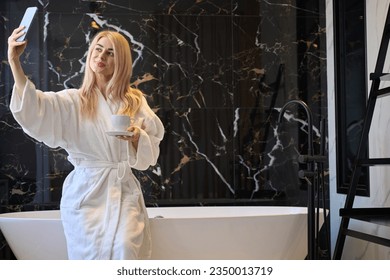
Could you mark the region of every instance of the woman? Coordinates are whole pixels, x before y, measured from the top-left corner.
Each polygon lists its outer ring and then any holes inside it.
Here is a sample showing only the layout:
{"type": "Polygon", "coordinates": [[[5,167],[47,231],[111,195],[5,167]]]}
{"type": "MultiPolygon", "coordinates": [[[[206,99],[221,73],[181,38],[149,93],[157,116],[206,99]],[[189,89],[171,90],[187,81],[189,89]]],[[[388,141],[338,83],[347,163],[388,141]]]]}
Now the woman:
{"type": "Polygon", "coordinates": [[[117,32],[103,31],[97,34],[91,43],[88,52],[83,83],[80,89],[68,89],[58,92],[43,92],[36,89],[33,83],[26,78],[20,62],[20,57],[26,47],[26,41],[20,42],[15,41],[23,34],[23,26],[13,31],[8,40],[8,58],[15,82],[10,107],[14,117],[28,135],[52,147],[61,147],[67,151],[69,161],[74,165],[74,169],[67,177],[64,183],[61,201],[61,213],[68,249],[69,259],[140,259],[149,258],[151,253],[151,240],[147,215],[139,182],[132,173],[132,169],[144,170],[156,164],[159,153],[159,144],[163,137],[164,131],[162,123],[150,108],[140,91],[130,87],[129,83],[132,72],[132,62],[130,48],[126,39],[117,32]],[[115,137],[107,135],[106,132],[112,130],[110,119],[113,114],[129,115],[136,120],[128,129],[134,135],[115,137]]]}

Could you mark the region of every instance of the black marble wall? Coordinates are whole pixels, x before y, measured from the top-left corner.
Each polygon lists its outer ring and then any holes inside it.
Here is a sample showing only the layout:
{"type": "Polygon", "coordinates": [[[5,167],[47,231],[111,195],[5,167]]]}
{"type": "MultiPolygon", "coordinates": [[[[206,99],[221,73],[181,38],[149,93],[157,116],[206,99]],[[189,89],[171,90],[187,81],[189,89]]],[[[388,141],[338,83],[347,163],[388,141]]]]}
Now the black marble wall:
{"type": "Polygon", "coordinates": [[[307,153],[307,121],[302,109],[291,107],[278,131],[277,119],[280,108],[290,99],[301,99],[308,103],[313,112],[315,149],[319,149],[319,120],[326,117],[326,80],[325,3],[319,0],[308,1],[280,0],[216,0],[212,1],[170,0],[114,0],[102,1],[72,0],[62,1],[46,0],[34,1],[22,0],[17,1],[0,1],[0,16],[1,59],[0,70],[0,212],[59,208],[63,178],[73,169],[62,149],[50,149],[25,135],[13,118],[8,108],[13,81],[7,62],[7,38],[18,25],[26,6],[38,6],[39,12],[28,46],[22,59],[26,73],[41,90],[55,90],[80,86],[89,41],[97,29],[112,29],[122,32],[131,42],[134,65],[133,81],[146,95],[148,100],[164,123],[166,131],[158,164],[147,172],[136,173],[144,187],[147,205],[306,205],[305,181],[298,179],[297,171],[306,167],[297,162],[297,155],[307,153]]]}

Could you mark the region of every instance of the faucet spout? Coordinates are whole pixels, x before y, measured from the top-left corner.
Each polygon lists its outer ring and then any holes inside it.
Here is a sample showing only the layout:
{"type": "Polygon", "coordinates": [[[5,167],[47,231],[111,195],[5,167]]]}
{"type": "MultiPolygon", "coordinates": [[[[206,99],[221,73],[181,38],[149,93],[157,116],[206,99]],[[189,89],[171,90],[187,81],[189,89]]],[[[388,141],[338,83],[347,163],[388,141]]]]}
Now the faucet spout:
{"type": "Polygon", "coordinates": [[[290,100],[282,107],[279,113],[278,122],[280,124],[281,124],[284,114],[288,107],[295,104],[303,107],[305,111],[307,117],[308,127],[308,155],[312,156],[314,155],[313,144],[313,127],[312,122],[313,120],[312,113],[309,107],[304,101],[300,100],[290,100]]]}

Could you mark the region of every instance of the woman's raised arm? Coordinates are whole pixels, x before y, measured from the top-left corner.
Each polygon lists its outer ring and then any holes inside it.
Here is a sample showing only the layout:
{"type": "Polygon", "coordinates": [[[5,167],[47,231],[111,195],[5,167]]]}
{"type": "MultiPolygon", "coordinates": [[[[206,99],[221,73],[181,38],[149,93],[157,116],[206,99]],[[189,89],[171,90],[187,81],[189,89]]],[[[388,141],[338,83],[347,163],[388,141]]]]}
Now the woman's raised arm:
{"type": "Polygon", "coordinates": [[[16,89],[17,87],[17,92],[21,92],[26,84],[26,77],[23,69],[20,62],[20,57],[24,51],[27,45],[27,41],[18,42],[15,40],[24,34],[23,29],[26,28],[22,26],[17,28],[16,28],[8,39],[8,61],[14,78],[16,89]]]}

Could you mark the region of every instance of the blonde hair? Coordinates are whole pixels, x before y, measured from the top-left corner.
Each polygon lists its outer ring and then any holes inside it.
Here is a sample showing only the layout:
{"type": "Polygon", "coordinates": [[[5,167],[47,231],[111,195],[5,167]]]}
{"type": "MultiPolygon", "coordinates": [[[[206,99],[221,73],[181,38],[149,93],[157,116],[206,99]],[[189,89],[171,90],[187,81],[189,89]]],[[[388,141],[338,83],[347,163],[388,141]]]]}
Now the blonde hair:
{"type": "Polygon", "coordinates": [[[112,43],[114,52],[114,70],[113,75],[107,86],[107,93],[111,94],[111,97],[113,101],[121,102],[121,106],[117,113],[117,114],[128,115],[133,117],[140,107],[142,100],[142,93],[141,91],[130,86],[130,80],[132,73],[132,60],[130,48],[128,41],[120,33],[113,31],[101,31],[95,36],[90,45],[87,56],[84,78],[80,89],[81,107],[80,109],[81,115],[90,119],[94,119],[96,115],[99,91],[96,84],[96,78],[95,74],[90,67],[91,54],[97,43],[101,38],[105,37],[112,43]]]}

